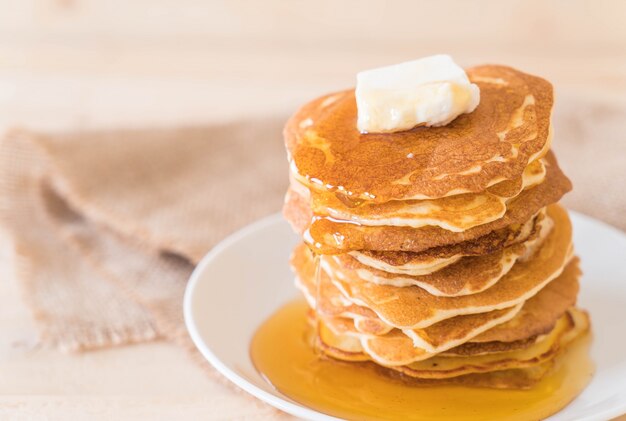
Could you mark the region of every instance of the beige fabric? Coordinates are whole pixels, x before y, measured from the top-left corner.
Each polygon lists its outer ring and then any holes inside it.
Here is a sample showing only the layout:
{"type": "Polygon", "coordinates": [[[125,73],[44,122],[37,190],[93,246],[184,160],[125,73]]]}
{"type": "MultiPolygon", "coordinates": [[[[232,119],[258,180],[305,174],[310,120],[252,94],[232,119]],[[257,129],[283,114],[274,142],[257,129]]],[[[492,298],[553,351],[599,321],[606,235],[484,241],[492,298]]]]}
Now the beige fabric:
{"type": "Polygon", "coordinates": [[[626,231],[626,140],[624,134],[626,130],[626,101],[610,101],[603,97],[595,97],[582,92],[578,95],[569,91],[560,93],[557,88],[556,103],[553,116],[554,126],[554,138],[553,147],[564,172],[573,182],[573,191],[565,196],[563,203],[568,207],[602,220],[626,231]]]}
{"type": "Polygon", "coordinates": [[[5,227],[13,238],[24,296],[31,308],[39,325],[43,344],[73,351],[150,340],[159,337],[175,340],[192,349],[182,319],[182,298],[186,281],[195,263],[218,241],[229,233],[259,217],[279,210],[287,181],[287,166],[282,142],[281,119],[177,130],[123,131],[42,136],[20,131],[9,132],[0,145],[0,211],[5,227]]]}

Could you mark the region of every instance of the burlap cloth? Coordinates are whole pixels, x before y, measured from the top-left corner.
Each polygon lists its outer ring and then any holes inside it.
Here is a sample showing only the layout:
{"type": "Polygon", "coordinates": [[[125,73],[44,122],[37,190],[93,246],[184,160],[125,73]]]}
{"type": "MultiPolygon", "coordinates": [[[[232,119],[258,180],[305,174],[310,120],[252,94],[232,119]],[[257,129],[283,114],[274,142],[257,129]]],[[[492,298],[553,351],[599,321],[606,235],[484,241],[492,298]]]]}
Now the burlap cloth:
{"type": "MultiPolygon", "coordinates": [[[[163,338],[193,349],[184,327],[181,306],[185,283],[194,265],[217,242],[232,231],[260,217],[279,210],[287,181],[287,166],[281,136],[282,118],[237,122],[225,125],[182,129],[91,132],[44,135],[15,130],[7,134],[0,144],[0,210],[2,221],[15,246],[19,282],[40,329],[42,343],[64,350],[78,351],[163,338]]],[[[555,148],[562,165],[576,187],[565,199],[566,205],[625,229],[626,197],[623,192],[626,180],[625,107],[598,101],[561,100],[555,111],[555,148]]]]}

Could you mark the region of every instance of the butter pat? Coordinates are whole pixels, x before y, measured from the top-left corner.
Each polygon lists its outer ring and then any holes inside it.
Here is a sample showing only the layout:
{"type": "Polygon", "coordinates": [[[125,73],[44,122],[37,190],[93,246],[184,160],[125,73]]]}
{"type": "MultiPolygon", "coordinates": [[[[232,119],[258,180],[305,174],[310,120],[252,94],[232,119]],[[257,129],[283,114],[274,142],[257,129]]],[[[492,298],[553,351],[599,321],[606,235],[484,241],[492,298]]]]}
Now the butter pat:
{"type": "Polygon", "coordinates": [[[447,55],[435,55],[429,57],[385,67],[364,71],[357,74],[357,83],[355,92],[358,112],[357,127],[361,133],[392,132],[407,130],[419,125],[432,126],[446,125],[460,115],[474,111],[480,100],[480,94],[478,86],[470,82],[464,70],[460,67],[447,55]]]}

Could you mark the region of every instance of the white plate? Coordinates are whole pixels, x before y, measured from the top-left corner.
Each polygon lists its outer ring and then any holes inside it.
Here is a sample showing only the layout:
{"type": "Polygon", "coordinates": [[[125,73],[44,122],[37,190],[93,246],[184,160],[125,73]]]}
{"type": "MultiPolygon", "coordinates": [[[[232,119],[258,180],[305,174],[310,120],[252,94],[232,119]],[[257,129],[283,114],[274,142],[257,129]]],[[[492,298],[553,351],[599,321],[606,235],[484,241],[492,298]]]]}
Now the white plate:
{"type": "MultiPolygon", "coordinates": [[[[295,416],[315,420],[327,420],[336,419],[303,406],[275,390],[257,373],[249,356],[249,344],[254,333],[260,324],[282,305],[297,295],[288,266],[288,257],[298,238],[279,214],[257,222],[235,233],[216,246],[200,263],[192,275],[186,292],[184,306],[186,324],[194,343],[212,365],[235,384],[260,399],[295,416]]],[[[576,252],[581,258],[584,273],[579,300],[580,306],[589,310],[592,316],[594,336],[592,354],[597,370],[591,383],[579,397],[566,408],[552,417],[550,421],[583,420],[605,420],[626,413],[626,235],[619,230],[591,218],[572,212],[576,252]]]]}

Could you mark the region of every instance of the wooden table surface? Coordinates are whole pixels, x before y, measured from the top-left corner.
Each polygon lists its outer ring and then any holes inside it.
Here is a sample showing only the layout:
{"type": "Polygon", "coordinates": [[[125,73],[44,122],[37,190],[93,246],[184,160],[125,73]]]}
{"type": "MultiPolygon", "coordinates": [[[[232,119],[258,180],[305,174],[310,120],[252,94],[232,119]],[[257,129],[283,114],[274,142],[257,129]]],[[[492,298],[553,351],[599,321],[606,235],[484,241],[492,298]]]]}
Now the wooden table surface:
{"type": "MultiPolygon", "coordinates": [[[[112,0],[0,0],[0,130],[17,125],[43,130],[197,124],[263,115],[287,114],[299,104],[316,95],[352,85],[356,71],[440,52],[450,53],[463,65],[493,62],[509,64],[549,78],[556,86],[558,100],[595,100],[623,102],[626,95],[626,1],[457,1],[420,2],[320,1],[311,3],[273,0],[264,2],[236,1],[112,0]]],[[[205,375],[181,350],[167,343],[151,343],[70,356],[39,347],[31,317],[21,302],[7,239],[0,235],[0,419],[98,420],[145,419],[258,419],[259,411],[248,397],[205,375]]]]}

